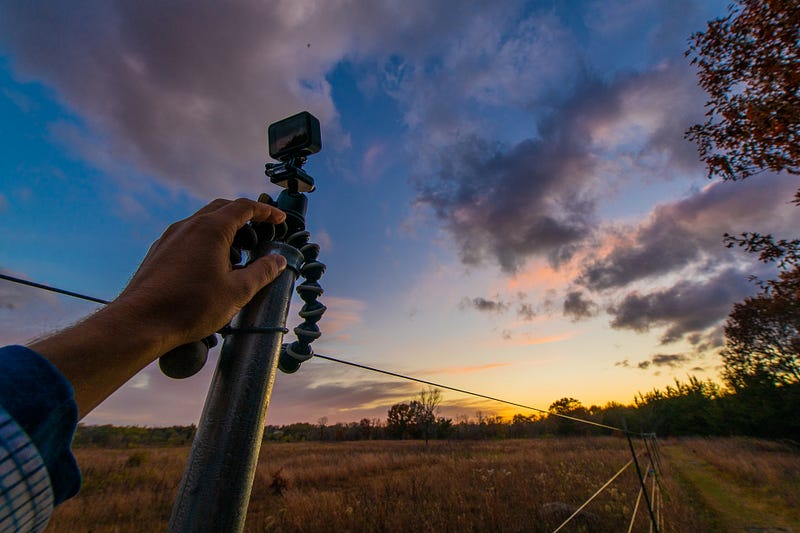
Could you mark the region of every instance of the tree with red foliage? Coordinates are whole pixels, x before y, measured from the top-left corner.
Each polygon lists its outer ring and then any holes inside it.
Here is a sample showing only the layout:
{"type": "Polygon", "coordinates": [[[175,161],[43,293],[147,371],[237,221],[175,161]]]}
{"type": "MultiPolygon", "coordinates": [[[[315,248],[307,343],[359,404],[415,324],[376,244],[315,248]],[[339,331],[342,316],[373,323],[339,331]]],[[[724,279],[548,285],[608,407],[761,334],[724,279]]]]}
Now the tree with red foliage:
{"type": "MultiPolygon", "coordinates": [[[[727,16],[710,21],[705,31],[695,33],[691,38],[691,45],[686,54],[698,68],[699,84],[709,95],[706,123],[693,125],[686,133],[687,138],[697,143],[701,159],[706,164],[709,177],[719,176],[727,180],[743,179],[766,170],[800,175],[800,36],[800,4],[795,0],[737,0],[730,8],[727,16]]],[[[800,200],[800,190],[795,199],[800,200]]]]}

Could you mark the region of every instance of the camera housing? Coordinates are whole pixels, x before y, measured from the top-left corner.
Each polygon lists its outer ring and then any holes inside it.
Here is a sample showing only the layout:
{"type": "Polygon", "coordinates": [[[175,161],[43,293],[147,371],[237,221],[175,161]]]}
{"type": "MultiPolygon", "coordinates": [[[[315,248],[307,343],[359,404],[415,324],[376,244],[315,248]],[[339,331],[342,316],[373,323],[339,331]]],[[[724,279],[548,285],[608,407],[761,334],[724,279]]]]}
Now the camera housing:
{"type": "Polygon", "coordinates": [[[308,112],[305,111],[271,124],[268,129],[269,143],[269,155],[274,159],[285,162],[302,157],[306,157],[320,151],[322,146],[319,120],[308,112]]]}

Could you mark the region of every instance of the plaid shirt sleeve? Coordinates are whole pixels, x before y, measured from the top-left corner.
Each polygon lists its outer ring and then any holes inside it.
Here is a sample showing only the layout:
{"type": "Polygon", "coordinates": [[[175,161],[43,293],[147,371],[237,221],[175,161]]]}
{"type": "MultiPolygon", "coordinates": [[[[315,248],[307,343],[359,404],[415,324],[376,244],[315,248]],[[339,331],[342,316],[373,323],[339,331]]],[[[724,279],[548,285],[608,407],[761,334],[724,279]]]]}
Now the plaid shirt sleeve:
{"type": "Polygon", "coordinates": [[[50,362],[36,352],[21,346],[0,347],[0,533],[40,531],[45,527],[54,506],[77,493],[81,482],[80,472],[70,448],[77,422],[77,407],[71,385],[50,362]]]}
{"type": "Polygon", "coordinates": [[[46,466],[32,441],[4,409],[0,406],[0,532],[5,533],[28,531],[39,532],[46,526],[53,509],[53,494],[46,466]]]}

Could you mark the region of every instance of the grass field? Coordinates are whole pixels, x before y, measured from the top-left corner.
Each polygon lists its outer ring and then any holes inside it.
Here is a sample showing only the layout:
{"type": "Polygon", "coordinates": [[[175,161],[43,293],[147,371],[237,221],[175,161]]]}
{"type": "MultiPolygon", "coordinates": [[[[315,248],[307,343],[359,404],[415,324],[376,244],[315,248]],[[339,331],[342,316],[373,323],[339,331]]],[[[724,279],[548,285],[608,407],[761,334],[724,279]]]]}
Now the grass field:
{"type": "MultiPolygon", "coordinates": [[[[631,458],[626,440],[610,437],[487,441],[434,441],[428,446],[416,441],[368,441],[344,443],[304,443],[266,444],[262,449],[246,525],[246,531],[550,531],[591,495],[631,458]]],[[[800,454],[782,445],[740,439],[694,440],[665,443],[663,484],[666,532],[734,531],[723,515],[728,511],[714,506],[715,497],[705,498],[720,486],[743,487],[749,500],[761,498],[785,519],[775,531],[791,531],[800,488],[800,454]],[[714,477],[716,487],[703,486],[703,479],[714,477]],[[691,462],[702,462],[709,470],[695,469],[691,462]],[[774,492],[784,495],[774,500],[774,492]]],[[[126,450],[81,449],[75,450],[85,478],[81,495],[59,507],[47,531],[56,532],[164,532],[189,448],[139,448],[126,450]]],[[[585,509],[586,513],[562,531],[626,531],[640,485],[631,467],[585,509]]],[[[633,531],[649,531],[647,513],[640,509],[633,531]]]]}

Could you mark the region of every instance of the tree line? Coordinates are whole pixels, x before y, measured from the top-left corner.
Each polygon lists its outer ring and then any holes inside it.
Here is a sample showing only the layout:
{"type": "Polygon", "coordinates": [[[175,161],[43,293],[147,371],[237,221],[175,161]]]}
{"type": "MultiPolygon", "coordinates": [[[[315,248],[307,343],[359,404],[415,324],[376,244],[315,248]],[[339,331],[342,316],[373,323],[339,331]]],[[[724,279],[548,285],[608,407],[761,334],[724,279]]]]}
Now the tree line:
{"type": "MultiPolygon", "coordinates": [[[[364,418],[356,422],[329,424],[324,417],[314,423],[304,422],[281,425],[266,425],[263,442],[330,442],[372,440],[423,440],[438,439],[467,440],[596,435],[613,434],[611,430],[585,424],[558,416],[562,415],[637,432],[654,432],[661,437],[678,436],[730,436],[735,435],[800,440],[800,417],[796,416],[800,403],[800,385],[746,389],[738,392],[722,388],[713,381],[689,377],[687,381],[676,380],[673,385],[638,394],[631,405],[610,402],[602,406],[584,406],[578,399],[566,397],[553,402],[546,413],[518,414],[508,417],[478,412],[471,416],[461,415],[454,419],[439,416],[441,393],[436,389],[423,390],[417,398],[390,406],[386,419],[364,418]]],[[[157,428],[79,425],[73,443],[74,447],[100,447],[119,448],[189,446],[197,430],[194,425],[157,428]]]]}

